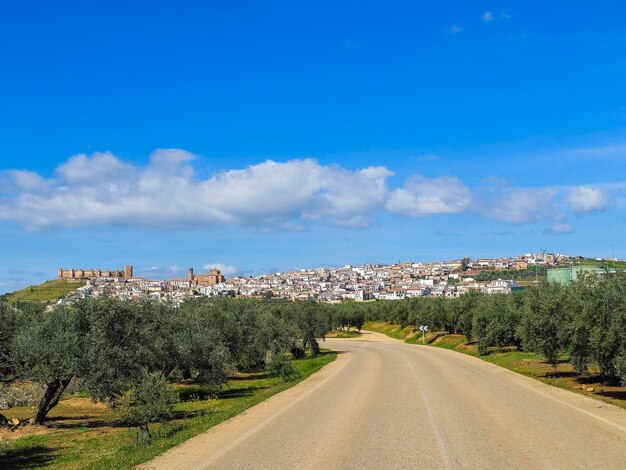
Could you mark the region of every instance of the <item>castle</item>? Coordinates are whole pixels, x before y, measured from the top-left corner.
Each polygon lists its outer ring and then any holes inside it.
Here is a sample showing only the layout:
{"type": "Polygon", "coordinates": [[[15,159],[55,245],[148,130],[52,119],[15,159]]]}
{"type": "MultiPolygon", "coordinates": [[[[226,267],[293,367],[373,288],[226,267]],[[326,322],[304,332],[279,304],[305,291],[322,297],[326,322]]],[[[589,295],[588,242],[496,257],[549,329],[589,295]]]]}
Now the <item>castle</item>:
{"type": "Polygon", "coordinates": [[[133,278],[133,265],[126,265],[123,271],[121,270],[111,270],[91,269],[87,270],[81,269],[68,269],[58,268],[58,279],[63,280],[85,280],[93,278],[127,278],[125,279],[133,278]]]}
{"type": "Polygon", "coordinates": [[[193,268],[189,268],[188,271],[187,280],[196,285],[214,285],[222,283],[225,281],[225,277],[222,275],[220,270],[216,268],[211,269],[211,270],[208,274],[204,274],[194,275],[193,268]]]}

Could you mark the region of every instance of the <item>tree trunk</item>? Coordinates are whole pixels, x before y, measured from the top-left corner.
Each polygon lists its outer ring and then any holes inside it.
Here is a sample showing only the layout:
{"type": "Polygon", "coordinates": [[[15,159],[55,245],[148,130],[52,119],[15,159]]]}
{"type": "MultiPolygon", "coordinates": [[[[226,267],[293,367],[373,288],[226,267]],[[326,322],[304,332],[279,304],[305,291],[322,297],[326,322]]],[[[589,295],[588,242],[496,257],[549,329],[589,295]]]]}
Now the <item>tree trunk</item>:
{"type": "Polygon", "coordinates": [[[58,404],[61,396],[70,382],[73,376],[71,374],[69,377],[58,379],[58,378],[48,383],[44,394],[38,406],[34,416],[30,421],[30,424],[42,425],[47,415],[52,408],[58,404]]]}
{"type": "Polygon", "coordinates": [[[48,410],[48,406],[53,399],[61,385],[61,381],[57,379],[53,381],[48,383],[44,394],[38,406],[34,416],[30,421],[30,424],[42,424],[47,414],[48,410]]]}
{"type": "Polygon", "coordinates": [[[187,366],[183,366],[182,369],[182,375],[184,380],[190,380],[192,377],[192,373],[189,367],[187,366]]]}
{"type": "Polygon", "coordinates": [[[313,354],[313,355],[317,356],[320,352],[320,349],[318,341],[316,339],[312,339],[311,342],[311,347],[313,354]]]}
{"type": "Polygon", "coordinates": [[[61,379],[61,385],[55,394],[50,403],[48,406],[48,412],[54,407],[57,405],[62,395],[67,387],[71,381],[73,377],[73,375],[68,376],[68,377],[61,379]]]}

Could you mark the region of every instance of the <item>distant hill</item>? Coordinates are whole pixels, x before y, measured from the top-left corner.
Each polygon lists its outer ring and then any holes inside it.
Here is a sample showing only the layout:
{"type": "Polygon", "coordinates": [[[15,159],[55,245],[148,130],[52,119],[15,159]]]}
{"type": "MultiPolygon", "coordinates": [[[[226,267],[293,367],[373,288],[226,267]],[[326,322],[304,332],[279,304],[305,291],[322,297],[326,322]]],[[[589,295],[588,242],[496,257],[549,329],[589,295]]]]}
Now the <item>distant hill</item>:
{"type": "Polygon", "coordinates": [[[6,301],[10,303],[17,302],[45,302],[56,301],[86,284],[86,282],[80,281],[52,280],[39,285],[27,287],[21,290],[12,293],[6,297],[6,301]]]}

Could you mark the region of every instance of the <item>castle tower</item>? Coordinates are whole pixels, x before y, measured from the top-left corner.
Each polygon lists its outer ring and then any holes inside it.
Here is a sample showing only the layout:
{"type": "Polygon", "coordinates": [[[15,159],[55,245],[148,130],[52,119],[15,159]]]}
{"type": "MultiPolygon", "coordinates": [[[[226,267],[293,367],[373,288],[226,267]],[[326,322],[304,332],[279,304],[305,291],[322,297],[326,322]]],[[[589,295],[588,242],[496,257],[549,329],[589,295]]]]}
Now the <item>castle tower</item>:
{"type": "Polygon", "coordinates": [[[58,279],[62,279],[63,277],[63,270],[62,268],[58,268],[58,272],[57,270],[58,275],[58,279]]]}
{"type": "Polygon", "coordinates": [[[133,277],[133,266],[131,265],[126,265],[124,269],[124,277],[128,279],[133,277]]]}
{"type": "Polygon", "coordinates": [[[194,279],[193,268],[189,268],[187,274],[188,272],[187,277],[190,282],[191,281],[194,279]]]}

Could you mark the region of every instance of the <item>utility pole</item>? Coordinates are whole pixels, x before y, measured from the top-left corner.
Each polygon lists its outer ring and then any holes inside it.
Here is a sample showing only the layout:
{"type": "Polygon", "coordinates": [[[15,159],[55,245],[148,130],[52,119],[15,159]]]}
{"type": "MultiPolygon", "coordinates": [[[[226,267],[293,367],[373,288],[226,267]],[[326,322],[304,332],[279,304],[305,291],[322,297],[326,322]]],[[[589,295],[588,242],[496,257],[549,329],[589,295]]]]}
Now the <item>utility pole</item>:
{"type": "MultiPolygon", "coordinates": [[[[536,284],[538,284],[538,267],[537,260],[535,257],[535,262],[536,280],[536,284]]],[[[540,249],[540,251],[542,254],[542,258],[544,261],[545,263],[545,254],[547,250],[547,249],[543,248],[545,249],[540,249]]]]}
{"type": "Polygon", "coordinates": [[[615,255],[614,242],[612,245],[612,266],[615,271],[615,255]]]}

